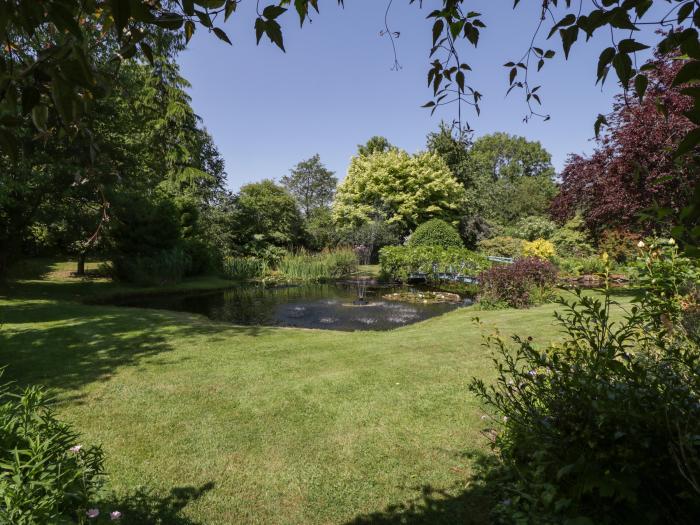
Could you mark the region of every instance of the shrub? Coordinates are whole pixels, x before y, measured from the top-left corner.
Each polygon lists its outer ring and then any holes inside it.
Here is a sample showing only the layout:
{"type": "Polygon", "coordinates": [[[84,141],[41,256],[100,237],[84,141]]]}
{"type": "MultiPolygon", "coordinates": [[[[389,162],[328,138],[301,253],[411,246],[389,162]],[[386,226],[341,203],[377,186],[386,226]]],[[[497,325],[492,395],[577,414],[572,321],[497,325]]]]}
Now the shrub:
{"type": "Polygon", "coordinates": [[[557,228],[556,224],[552,221],[544,217],[538,216],[530,216],[522,219],[516,224],[515,232],[518,237],[531,241],[538,239],[549,239],[556,230],[557,228]]]}
{"type": "Polygon", "coordinates": [[[478,247],[480,252],[488,256],[495,256],[517,258],[522,255],[523,245],[524,241],[521,239],[508,236],[499,236],[483,240],[478,243],[478,247]]]}
{"type": "Polygon", "coordinates": [[[261,278],[266,274],[268,267],[265,261],[261,259],[250,257],[226,257],[222,264],[222,272],[225,278],[233,280],[237,280],[246,281],[261,278]]]}
{"type": "Polygon", "coordinates": [[[543,239],[537,239],[531,242],[527,241],[523,243],[523,257],[534,257],[545,260],[551,260],[556,254],[554,245],[550,242],[543,239]]]}
{"type": "Polygon", "coordinates": [[[637,244],[641,238],[641,235],[625,230],[614,229],[604,231],[599,241],[598,246],[600,253],[606,253],[616,262],[622,264],[635,260],[638,251],[637,244]]]}
{"type": "Polygon", "coordinates": [[[418,226],[415,231],[411,234],[408,245],[413,247],[418,246],[438,246],[444,248],[449,248],[454,247],[459,248],[463,247],[463,243],[458,231],[455,227],[440,219],[432,219],[418,226]]]}
{"type": "Polygon", "coordinates": [[[516,308],[524,308],[533,304],[537,301],[545,301],[551,298],[551,293],[557,277],[557,270],[552,263],[536,258],[523,258],[510,265],[496,265],[478,275],[481,288],[479,299],[484,307],[493,308],[505,305],[516,308]]]}
{"type": "Polygon", "coordinates": [[[700,522],[700,361],[700,350],[671,315],[662,320],[656,313],[675,309],[674,305],[638,302],[624,321],[614,320],[610,292],[602,299],[578,294],[572,302],[560,300],[564,312],[555,316],[563,330],[565,341],[538,349],[530,338],[514,337],[514,346],[497,337],[487,338],[487,345],[497,350],[498,379],[490,386],[475,378],[470,387],[488,408],[496,429],[492,429],[499,465],[493,473],[498,479],[499,502],[493,510],[497,523],[580,524],[687,524],[700,522]]]}
{"type": "Polygon", "coordinates": [[[0,390],[0,495],[0,522],[22,525],[83,522],[100,486],[103,473],[103,454],[101,448],[96,446],[80,446],[80,436],[68,425],[58,420],[51,408],[45,391],[37,387],[30,387],[19,393],[12,393],[5,385],[0,390]]]}
{"type": "Polygon", "coordinates": [[[589,257],[578,257],[556,258],[555,257],[554,262],[561,271],[566,274],[577,277],[583,275],[593,275],[605,273],[606,264],[602,257],[591,256],[589,257]]]}
{"type": "Polygon", "coordinates": [[[477,275],[490,265],[489,261],[483,256],[464,248],[443,248],[436,246],[386,246],[380,250],[379,257],[382,273],[385,277],[405,281],[413,273],[426,273],[429,279],[433,278],[435,273],[460,273],[464,275],[477,275]]]}
{"type": "Polygon", "coordinates": [[[152,255],[122,255],[113,257],[113,265],[115,276],[119,279],[143,286],[158,286],[180,282],[186,274],[191,263],[190,258],[180,246],[167,250],[163,250],[152,255]]]}
{"type": "Polygon", "coordinates": [[[585,225],[581,217],[577,215],[566,223],[564,226],[553,233],[549,240],[555,245],[557,253],[565,257],[584,257],[592,255],[596,252],[584,231],[585,225]]]}
{"type": "Polygon", "coordinates": [[[186,276],[193,276],[205,274],[213,269],[215,257],[213,253],[215,250],[202,240],[195,238],[183,239],[180,244],[190,262],[186,272],[186,276]]]}

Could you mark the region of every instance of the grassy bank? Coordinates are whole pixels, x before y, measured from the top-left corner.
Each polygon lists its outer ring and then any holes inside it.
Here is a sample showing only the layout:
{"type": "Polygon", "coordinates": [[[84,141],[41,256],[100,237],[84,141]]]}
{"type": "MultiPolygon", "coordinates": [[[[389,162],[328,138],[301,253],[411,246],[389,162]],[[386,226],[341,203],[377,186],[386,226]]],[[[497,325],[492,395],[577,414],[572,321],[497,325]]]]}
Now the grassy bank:
{"type": "MultiPolygon", "coordinates": [[[[471,376],[492,377],[491,360],[471,319],[475,312],[465,309],[389,332],[339,332],[260,327],[234,327],[189,314],[82,304],[74,300],[130,291],[125,287],[105,281],[81,281],[49,272],[40,277],[15,280],[0,292],[0,358],[7,367],[6,377],[21,384],[44,383],[56,391],[61,416],[75,424],[87,441],[104,444],[111,484],[127,523],[210,524],[251,523],[487,523],[487,496],[469,480],[475,461],[487,451],[479,406],[466,388],[471,376]]],[[[551,305],[524,311],[477,312],[487,326],[534,337],[542,343],[556,336],[551,305]]],[[[185,282],[181,287],[217,287],[217,279],[185,282]]]]}

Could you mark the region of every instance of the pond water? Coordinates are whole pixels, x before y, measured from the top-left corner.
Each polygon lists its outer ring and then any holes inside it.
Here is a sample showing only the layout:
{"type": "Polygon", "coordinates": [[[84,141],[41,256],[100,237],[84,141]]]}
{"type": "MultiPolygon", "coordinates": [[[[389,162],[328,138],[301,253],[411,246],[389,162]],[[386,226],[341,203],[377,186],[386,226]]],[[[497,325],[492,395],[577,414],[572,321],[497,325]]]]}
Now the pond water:
{"type": "Polygon", "coordinates": [[[359,330],[388,330],[443,314],[470,302],[437,304],[409,303],[383,300],[381,296],[408,288],[368,286],[366,293],[367,305],[352,304],[358,297],[357,287],[352,284],[324,284],[283,287],[246,286],[212,292],[162,295],[126,298],[116,302],[121,306],[164,309],[202,314],[214,320],[240,325],[285,326],[350,331],[359,330]]]}

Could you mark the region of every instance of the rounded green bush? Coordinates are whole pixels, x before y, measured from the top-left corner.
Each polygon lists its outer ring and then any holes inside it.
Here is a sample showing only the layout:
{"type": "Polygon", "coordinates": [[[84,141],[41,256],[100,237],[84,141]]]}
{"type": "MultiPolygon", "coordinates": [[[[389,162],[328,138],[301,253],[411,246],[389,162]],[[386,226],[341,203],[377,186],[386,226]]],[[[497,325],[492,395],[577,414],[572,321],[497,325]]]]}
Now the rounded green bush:
{"type": "Polygon", "coordinates": [[[464,246],[458,231],[455,227],[440,219],[433,219],[418,226],[411,236],[409,242],[409,246],[439,246],[445,248],[457,247],[460,248],[464,246]]]}

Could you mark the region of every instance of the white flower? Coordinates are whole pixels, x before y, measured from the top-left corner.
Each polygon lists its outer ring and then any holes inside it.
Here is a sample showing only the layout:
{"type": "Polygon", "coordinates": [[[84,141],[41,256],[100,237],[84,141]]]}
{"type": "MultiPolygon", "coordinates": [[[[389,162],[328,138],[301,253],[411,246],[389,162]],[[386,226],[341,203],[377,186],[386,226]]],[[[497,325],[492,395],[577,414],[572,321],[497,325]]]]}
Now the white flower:
{"type": "Polygon", "coordinates": [[[639,248],[643,248],[645,245],[645,243],[641,240],[640,240],[637,245],[639,248]]]}
{"type": "Polygon", "coordinates": [[[122,514],[120,511],[116,510],[110,513],[110,519],[114,521],[117,520],[119,520],[121,518],[122,514]]]}
{"type": "Polygon", "coordinates": [[[82,445],[76,445],[72,447],[70,447],[69,451],[75,454],[77,454],[82,449],[82,445]]]}
{"type": "Polygon", "coordinates": [[[92,509],[88,509],[86,513],[87,517],[91,519],[94,518],[98,517],[100,513],[98,508],[90,508],[92,509]]]}
{"type": "Polygon", "coordinates": [[[671,245],[675,245],[675,240],[672,238],[670,238],[668,242],[671,245]]]}

